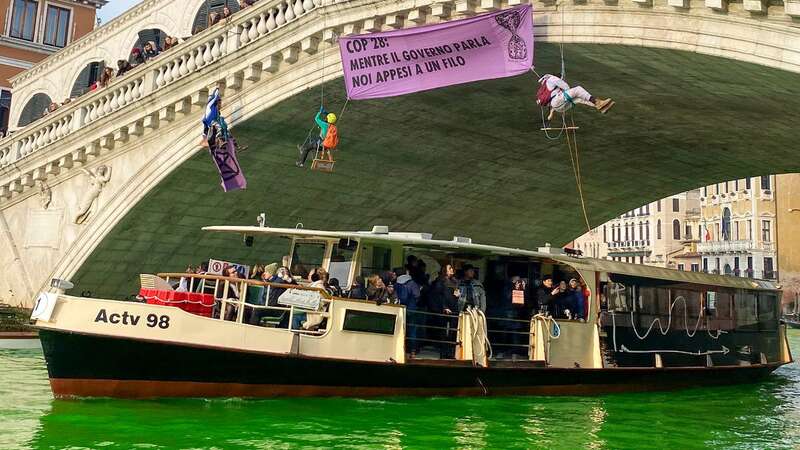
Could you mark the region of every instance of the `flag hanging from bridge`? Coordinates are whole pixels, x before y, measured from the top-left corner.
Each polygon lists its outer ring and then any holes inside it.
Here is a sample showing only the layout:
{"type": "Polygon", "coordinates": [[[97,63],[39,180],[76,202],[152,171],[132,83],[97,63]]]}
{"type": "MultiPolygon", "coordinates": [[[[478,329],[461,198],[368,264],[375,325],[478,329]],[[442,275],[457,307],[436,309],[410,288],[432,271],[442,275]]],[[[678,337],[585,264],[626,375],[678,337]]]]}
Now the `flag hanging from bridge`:
{"type": "Polygon", "coordinates": [[[388,97],[481,80],[514,76],[527,72],[533,65],[533,49],[532,10],[531,5],[522,5],[517,7],[464,19],[438,24],[401,30],[344,37],[339,39],[340,50],[348,99],[355,100],[388,97]]]}

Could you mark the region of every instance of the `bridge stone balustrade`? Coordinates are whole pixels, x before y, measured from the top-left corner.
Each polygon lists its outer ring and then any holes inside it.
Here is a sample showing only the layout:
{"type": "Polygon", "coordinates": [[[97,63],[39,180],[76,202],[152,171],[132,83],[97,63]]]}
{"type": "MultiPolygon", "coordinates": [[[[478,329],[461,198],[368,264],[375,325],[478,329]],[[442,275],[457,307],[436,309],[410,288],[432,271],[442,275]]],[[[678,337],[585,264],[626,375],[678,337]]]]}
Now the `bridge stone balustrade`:
{"type": "MultiPolygon", "coordinates": [[[[403,0],[399,1],[261,0],[254,6],[198,34],[111,83],[107,88],[91,92],[0,141],[0,266],[21,268],[21,276],[0,276],[0,298],[9,290],[27,303],[36,291],[45,287],[50,277],[71,277],[112,227],[164,177],[199,150],[199,122],[209,90],[219,85],[224,89],[224,112],[233,126],[272,106],[321,83],[342,76],[335,36],[409,27],[449,20],[524,2],[520,0],[403,0]],[[75,217],[91,193],[90,213],[86,222],[76,223],[75,217]],[[101,165],[111,168],[108,182],[97,182],[97,170],[101,165]]],[[[626,1],[594,0],[572,3],[535,2],[535,34],[538,41],[609,43],[679,49],[722,56],[800,72],[800,33],[795,22],[796,4],[764,4],[677,0],[626,1]]],[[[15,98],[24,99],[43,91],[57,99],[79,68],[102,55],[110,61],[126,55],[139,29],[158,27],[178,36],[187,36],[197,10],[205,1],[149,0],[14,79],[15,98]],[[69,70],[55,70],[71,59],[69,70]]],[[[12,124],[18,119],[23,101],[12,112],[12,124]]]]}

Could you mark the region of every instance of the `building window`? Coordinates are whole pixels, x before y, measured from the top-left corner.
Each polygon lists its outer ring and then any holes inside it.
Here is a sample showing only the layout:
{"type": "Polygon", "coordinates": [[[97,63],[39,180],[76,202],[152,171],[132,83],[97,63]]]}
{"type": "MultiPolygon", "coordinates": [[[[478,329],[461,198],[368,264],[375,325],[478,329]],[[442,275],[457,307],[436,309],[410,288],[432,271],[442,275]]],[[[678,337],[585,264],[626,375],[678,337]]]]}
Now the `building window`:
{"type": "Polygon", "coordinates": [[[734,181],[734,185],[735,191],[739,191],[739,181],[738,179],[734,181]]]}
{"type": "Polygon", "coordinates": [[[763,278],[768,279],[772,279],[776,278],[774,271],[773,262],[773,258],[771,257],[764,257],[764,274],[763,278]]]}
{"type": "Polygon", "coordinates": [[[676,240],[680,240],[681,236],[681,231],[680,222],[676,219],[674,220],[673,221],[673,239],[676,240]]]}
{"type": "Polygon", "coordinates": [[[44,43],[50,45],[58,47],[66,47],[69,30],[70,14],[70,10],[48,4],[47,9],[46,21],[44,33],[44,43]]]}
{"type": "Polygon", "coordinates": [[[761,189],[764,190],[770,190],[771,188],[770,181],[770,177],[768,176],[762,176],[761,179],[761,189]]]}
{"type": "Polygon", "coordinates": [[[703,272],[708,272],[708,260],[707,258],[703,258],[703,272]]]}
{"type": "Polygon", "coordinates": [[[0,136],[4,137],[7,133],[8,129],[10,113],[10,107],[12,95],[11,91],[6,90],[2,90],[0,93],[0,136]]]}
{"type": "Polygon", "coordinates": [[[605,224],[603,227],[603,242],[606,243],[607,243],[607,228],[605,224]]]}
{"type": "Polygon", "coordinates": [[[680,271],[685,271],[685,265],[681,263],[677,265],[677,269],[680,271]]]}
{"type": "Polygon", "coordinates": [[[720,184],[718,183],[717,182],[715,186],[716,188],[716,195],[719,195],[721,192],[720,188],[720,184]]]}
{"type": "Polygon", "coordinates": [[[657,236],[657,240],[658,240],[662,239],[661,220],[658,220],[657,223],[657,230],[656,234],[657,236]]]}
{"type": "Polygon", "coordinates": [[[680,200],[676,198],[673,198],[672,201],[672,208],[673,212],[679,212],[680,210],[680,200]]]}
{"type": "Polygon", "coordinates": [[[639,222],[639,240],[644,240],[644,227],[643,222],[639,222]]]}
{"type": "Polygon", "coordinates": [[[734,221],[732,224],[734,232],[734,237],[733,235],[734,240],[740,240],[740,234],[739,225],[739,221],[734,221]]]}
{"type": "Polygon", "coordinates": [[[721,263],[720,258],[715,258],[715,273],[720,273],[720,266],[721,268],[720,261],[721,263]]]}
{"type": "Polygon", "coordinates": [[[685,226],[685,239],[690,240],[692,239],[692,232],[691,225],[687,224],[685,226]]]}
{"type": "Polygon", "coordinates": [[[706,186],[704,187],[703,188],[703,197],[707,197],[708,195],[708,187],[706,186]]]}
{"type": "Polygon", "coordinates": [[[625,224],[625,241],[629,241],[629,229],[628,224],[625,224]]]}
{"type": "Polygon", "coordinates": [[[747,238],[748,240],[752,240],[753,239],[752,226],[752,220],[748,220],[747,223],[748,228],[747,231],[747,238]]]}
{"type": "Polygon", "coordinates": [[[649,221],[648,221],[646,222],[645,223],[645,238],[648,242],[650,239],[650,234],[649,221]]]}
{"type": "Polygon", "coordinates": [[[751,178],[746,178],[745,181],[745,187],[747,190],[751,189],[751,178]]]}
{"type": "Polygon", "coordinates": [[[734,274],[738,276],[740,271],[740,259],[737,255],[737,257],[734,257],[734,274]]]}
{"type": "Polygon", "coordinates": [[[31,0],[14,0],[10,34],[13,37],[32,41],[34,40],[36,17],[38,6],[37,1],[31,0]]]}
{"type": "Polygon", "coordinates": [[[731,212],[729,208],[723,208],[722,227],[722,240],[729,241],[731,238],[731,212]]]}
{"type": "Polygon", "coordinates": [[[762,229],[761,236],[762,242],[771,242],[771,222],[768,220],[762,220],[762,229]]]}
{"type": "Polygon", "coordinates": [[[693,263],[692,263],[690,267],[692,272],[698,272],[699,270],[699,264],[693,263]]]}
{"type": "Polygon", "coordinates": [[[657,205],[657,211],[660,212],[661,212],[661,200],[658,200],[657,205]]]}

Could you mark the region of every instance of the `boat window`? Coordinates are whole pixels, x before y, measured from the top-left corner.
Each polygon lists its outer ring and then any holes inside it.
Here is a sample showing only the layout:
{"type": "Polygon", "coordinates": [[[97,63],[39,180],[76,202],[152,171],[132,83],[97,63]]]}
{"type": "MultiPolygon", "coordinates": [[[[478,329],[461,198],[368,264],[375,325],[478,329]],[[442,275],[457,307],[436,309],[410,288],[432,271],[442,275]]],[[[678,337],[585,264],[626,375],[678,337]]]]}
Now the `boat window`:
{"type": "Polygon", "coordinates": [[[607,299],[609,310],[620,311],[630,311],[631,307],[629,299],[632,298],[633,287],[626,287],[623,283],[610,282],[606,284],[605,295],[607,299]]]}
{"type": "Polygon", "coordinates": [[[716,329],[729,330],[734,328],[733,302],[734,294],[727,292],[708,291],[706,294],[706,307],[708,314],[708,327],[711,329],[716,329]]]}
{"type": "Polygon", "coordinates": [[[779,304],[777,295],[772,293],[759,293],[758,308],[758,313],[759,329],[764,330],[774,330],[777,328],[778,320],[777,321],[779,304]]]}
{"type": "Polygon", "coordinates": [[[757,306],[757,295],[751,291],[742,291],[741,295],[736,295],[734,300],[736,325],[737,328],[755,328],[758,321],[757,306]]]}
{"type": "Polygon", "coordinates": [[[638,293],[637,310],[643,314],[660,315],[668,315],[670,305],[669,298],[669,290],[665,288],[643,286],[638,289],[638,293]]]}
{"type": "Polygon", "coordinates": [[[348,331],[367,332],[381,334],[393,335],[395,330],[396,315],[390,314],[378,313],[348,309],[345,313],[343,324],[343,330],[348,331]]]}
{"type": "Polygon", "coordinates": [[[685,310],[688,317],[699,317],[701,310],[701,292],[682,289],[674,289],[672,292],[672,301],[674,304],[673,311],[673,315],[683,315],[684,311],[683,309],[685,304],[685,310]]]}
{"type": "Polygon", "coordinates": [[[322,266],[324,257],[326,244],[318,242],[303,242],[299,241],[295,243],[292,259],[291,272],[293,276],[298,276],[306,279],[311,269],[322,266]]]}
{"type": "Polygon", "coordinates": [[[391,249],[387,247],[380,247],[374,246],[365,248],[362,260],[361,275],[365,277],[375,274],[380,274],[385,272],[391,270],[391,249]]]}
{"type": "Polygon", "coordinates": [[[357,242],[349,239],[343,239],[333,245],[330,262],[328,270],[330,279],[338,279],[341,285],[345,286],[349,279],[353,261],[354,254],[357,246],[357,242]]]}

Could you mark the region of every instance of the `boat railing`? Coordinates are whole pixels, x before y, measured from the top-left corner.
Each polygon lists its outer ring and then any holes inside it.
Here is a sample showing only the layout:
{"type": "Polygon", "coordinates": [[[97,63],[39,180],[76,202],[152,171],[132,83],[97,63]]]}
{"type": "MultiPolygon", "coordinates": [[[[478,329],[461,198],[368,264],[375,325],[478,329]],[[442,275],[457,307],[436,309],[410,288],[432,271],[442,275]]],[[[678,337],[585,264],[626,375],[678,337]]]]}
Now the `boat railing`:
{"type": "Polygon", "coordinates": [[[211,317],[215,319],[260,326],[263,319],[270,325],[270,318],[274,319],[271,324],[273,327],[290,329],[294,332],[310,334],[320,334],[320,330],[304,329],[304,324],[297,321],[301,314],[305,315],[307,327],[314,328],[330,316],[327,305],[332,301],[333,297],[323,289],[295,284],[289,284],[266,282],[260,280],[246,279],[216,275],[180,273],[160,273],[157,275],[165,280],[169,284],[178,279],[178,289],[199,293],[212,294],[215,300],[215,307],[211,317]],[[283,293],[288,289],[317,292],[320,296],[320,307],[315,310],[292,305],[284,306],[269,306],[269,300],[277,288],[283,293]],[[248,288],[263,288],[263,290],[254,291],[248,288]]]}
{"type": "Polygon", "coordinates": [[[527,320],[501,317],[490,317],[486,316],[487,328],[487,335],[493,349],[494,359],[501,359],[508,357],[513,357],[518,354],[527,358],[529,354],[531,334],[531,321],[527,320]]]}
{"type": "Polygon", "coordinates": [[[441,359],[455,359],[456,351],[461,344],[458,340],[460,323],[459,315],[436,313],[414,309],[406,309],[406,353],[419,353],[426,344],[430,344],[437,348],[441,359]]]}

